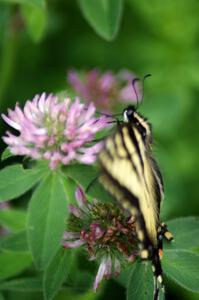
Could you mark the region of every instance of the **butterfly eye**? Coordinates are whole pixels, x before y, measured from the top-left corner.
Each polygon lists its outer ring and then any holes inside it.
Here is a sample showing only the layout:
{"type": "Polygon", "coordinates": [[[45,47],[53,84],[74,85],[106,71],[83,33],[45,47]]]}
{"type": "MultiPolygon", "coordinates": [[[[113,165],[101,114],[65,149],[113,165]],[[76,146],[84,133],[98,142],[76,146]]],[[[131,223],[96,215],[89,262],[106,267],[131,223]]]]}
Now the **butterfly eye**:
{"type": "Polygon", "coordinates": [[[134,110],[130,108],[131,109],[127,109],[127,115],[129,118],[133,116],[134,114],[134,110]]]}
{"type": "Polygon", "coordinates": [[[123,113],[123,118],[124,122],[128,122],[132,121],[134,116],[135,110],[136,109],[132,106],[131,106],[127,108],[126,108],[123,113]]]}

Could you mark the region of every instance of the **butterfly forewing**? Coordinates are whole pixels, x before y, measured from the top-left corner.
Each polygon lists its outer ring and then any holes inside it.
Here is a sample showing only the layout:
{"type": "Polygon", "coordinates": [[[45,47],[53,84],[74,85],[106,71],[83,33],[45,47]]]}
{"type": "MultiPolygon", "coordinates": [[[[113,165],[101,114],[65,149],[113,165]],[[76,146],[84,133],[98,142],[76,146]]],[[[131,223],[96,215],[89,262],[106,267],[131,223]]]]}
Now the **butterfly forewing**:
{"type": "Polygon", "coordinates": [[[147,249],[151,245],[156,248],[157,242],[157,232],[159,209],[159,200],[161,192],[160,188],[161,180],[157,181],[158,173],[153,168],[153,163],[149,151],[146,146],[142,136],[137,128],[131,124],[118,125],[116,132],[105,141],[105,146],[99,156],[99,160],[102,168],[102,172],[101,181],[105,188],[117,199],[119,203],[133,215],[137,218],[137,235],[143,246],[143,249],[147,249]],[[159,196],[157,196],[157,189],[159,192],[159,196]]]}

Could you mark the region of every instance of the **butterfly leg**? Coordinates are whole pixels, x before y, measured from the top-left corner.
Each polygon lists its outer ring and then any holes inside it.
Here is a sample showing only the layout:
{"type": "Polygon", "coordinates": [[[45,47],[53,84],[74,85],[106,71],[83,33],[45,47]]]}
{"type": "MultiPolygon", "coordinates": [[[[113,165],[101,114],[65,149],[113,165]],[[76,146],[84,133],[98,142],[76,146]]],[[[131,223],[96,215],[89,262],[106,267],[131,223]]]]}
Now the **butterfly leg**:
{"type": "Polygon", "coordinates": [[[161,223],[161,224],[158,229],[158,233],[165,237],[167,241],[170,241],[168,242],[172,241],[174,237],[173,237],[172,233],[168,230],[167,225],[165,223],[161,223]]]}
{"type": "Polygon", "coordinates": [[[157,240],[158,238],[158,250],[159,258],[162,259],[163,255],[163,238],[164,236],[167,240],[167,241],[171,242],[173,240],[173,236],[171,232],[167,229],[167,225],[165,223],[161,223],[161,224],[158,229],[157,240]]]}
{"type": "Polygon", "coordinates": [[[166,224],[163,223],[159,226],[158,231],[158,245],[157,250],[154,250],[154,254],[152,260],[152,268],[154,275],[154,299],[152,300],[158,300],[160,291],[161,289],[164,293],[164,287],[162,273],[161,261],[163,254],[163,237],[165,237],[168,241],[172,241],[173,240],[173,236],[170,231],[168,231],[166,224]]]}

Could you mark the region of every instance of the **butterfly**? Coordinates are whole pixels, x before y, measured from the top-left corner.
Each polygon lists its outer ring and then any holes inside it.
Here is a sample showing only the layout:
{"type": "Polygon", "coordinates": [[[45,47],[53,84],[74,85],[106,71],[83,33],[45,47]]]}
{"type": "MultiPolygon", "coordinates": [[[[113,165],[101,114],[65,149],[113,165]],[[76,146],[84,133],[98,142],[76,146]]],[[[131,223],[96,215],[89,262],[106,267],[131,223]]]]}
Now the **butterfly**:
{"type": "Polygon", "coordinates": [[[136,218],[136,231],[140,246],[140,256],[142,260],[151,260],[154,277],[154,300],[158,298],[159,289],[163,287],[161,260],[162,254],[162,241],[164,235],[170,242],[173,238],[172,234],[167,230],[167,226],[160,222],[160,210],[161,202],[164,196],[164,185],[160,169],[153,155],[152,149],[153,141],[152,129],[150,124],[147,119],[137,112],[137,108],[133,106],[129,106],[123,112],[123,121],[118,123],[115,132],[106,139],[102,150],[99,155],[99,162],[101,169],[100,181],[104,187],[118,202],[125,209],[136,218]]]}

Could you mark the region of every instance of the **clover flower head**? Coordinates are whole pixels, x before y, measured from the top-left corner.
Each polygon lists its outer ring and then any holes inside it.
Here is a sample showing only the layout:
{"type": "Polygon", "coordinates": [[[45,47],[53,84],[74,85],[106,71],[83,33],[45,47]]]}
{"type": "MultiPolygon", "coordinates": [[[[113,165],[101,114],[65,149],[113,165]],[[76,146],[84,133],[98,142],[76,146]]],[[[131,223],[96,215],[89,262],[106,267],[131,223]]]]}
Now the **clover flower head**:
{"type": "Polygon", "coordinates": [[[62,242],[63,247],[68,248],[76,248],[82,246],[86,251],[91,261],[96,259],[99,263],[99,268],[93,286],[95,292],[103,278],[108,279],[113,276],[118,276],[122,268],[128,264],[133,262],[138,254],[138,242],[135,229],[135,220],[118,207],[111,203],[98,202],[95,198],[91,203],[87,200],[81,188],[77,187],[76,194],[77,206],[69,204],[69,209],[71,213],[67,226],[67,229],[64,234],[62,242]]]}
{"type": "Polygon", "coordinates": [[[6,123],[16,130],[17,133],[7,132],[7,135],[3,137],[4,142],[8,145],[11,152],[16,155],[25,155],[37,160],[45,159],[49,161],[50,168],[55,169],[61,163],[65,165],[69,163],[73,160],[88,164],[92,163],[96,160],[96,156],[102,147],[102,143],[91,144],[97,132],[105,128],[108,124],[106,117],[102,116],[98,118],[95,117],[95,107],[93,103],[86,104],[81,104],[77,97],[73,103],[69,97],[60,102],[57,97],[51,94],[47,96],[44,92],[42,95],[36,95],[32,101],[27,101],[22,110],[17,103],[14,110],[8,109],[8,115],[2,114],[2,117],[6,123]]]}
{"type": "Polygon", "coordinates": [[[132,103],[137,101],[137,97],[140,98],[140,92],[137,87],[137,96],[135,91],[132,87],[131,81],[136,77],[133,73],[127,70],[121,71],[117,74],[115,74],[111,71],[107,71],[103,73],[96,69],[94,69],[89,71],[82,76],[74,70],[70,70],[68,73],[68,81],[71,86],[79,96],[89,103],[89,102],[93,101],[97,107],[106,111],[111,111],[114,105],[118,102],[123,102],[132,103]]]}

